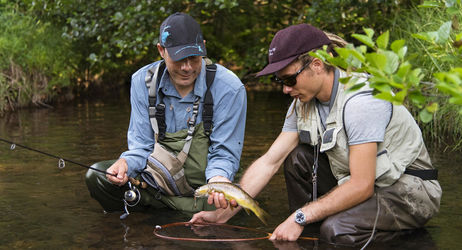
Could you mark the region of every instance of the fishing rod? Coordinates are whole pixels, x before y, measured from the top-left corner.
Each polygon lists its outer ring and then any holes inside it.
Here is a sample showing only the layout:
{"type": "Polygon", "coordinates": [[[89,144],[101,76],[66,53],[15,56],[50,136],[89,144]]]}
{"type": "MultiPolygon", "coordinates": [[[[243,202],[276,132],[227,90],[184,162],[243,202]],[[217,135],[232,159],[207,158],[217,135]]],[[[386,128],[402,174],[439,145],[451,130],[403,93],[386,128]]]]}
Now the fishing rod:
{"type": "Polygon", "coordinates": [[[58,167],[59,169],[63,169],[65,167],[65,163],[66,161],[88,169],[91,169],[98,172],[117,177],[117,175],[112,173],[107,173],[109,172],[105,171],[89,166],[76,162],[72,160],[63,158],[49,153],[32,148],[10,141],[0,138],[0,141],[10,144],[11,144],[10,149],[11,150],[13,150],[18,146],[28,150],[36,152],[50,157],[59,159],[58,160],[58,167]]]}

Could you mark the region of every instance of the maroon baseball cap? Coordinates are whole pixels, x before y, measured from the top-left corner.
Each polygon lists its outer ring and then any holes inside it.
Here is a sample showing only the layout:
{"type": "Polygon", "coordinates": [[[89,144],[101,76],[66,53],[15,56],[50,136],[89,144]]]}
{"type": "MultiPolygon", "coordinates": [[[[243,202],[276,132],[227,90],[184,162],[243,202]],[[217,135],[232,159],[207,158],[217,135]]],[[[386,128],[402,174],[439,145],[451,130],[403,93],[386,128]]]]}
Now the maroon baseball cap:
{"type": "Polygon", "coordinates": [[[312,50],[331,43],[331,41],[324,32],[308,24],[299,24],[290,26],[277,32],[270,45],[268,57],[269,63],[264,69],[257,73],[257,77],[274,73],[284,68],[296,59],[300,55],[312,50]]]}

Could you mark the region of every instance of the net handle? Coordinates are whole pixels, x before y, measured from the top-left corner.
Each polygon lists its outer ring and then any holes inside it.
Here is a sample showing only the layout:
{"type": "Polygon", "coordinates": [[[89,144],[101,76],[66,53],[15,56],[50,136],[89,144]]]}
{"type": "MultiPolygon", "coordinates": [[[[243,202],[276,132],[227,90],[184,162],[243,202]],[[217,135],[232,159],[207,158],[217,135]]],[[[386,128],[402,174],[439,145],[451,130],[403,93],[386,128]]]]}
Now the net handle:
{"type": "MultiPolygon", "coordinates": [[[[163,239],[174,240],[188,241],[205,242],[231,242],[250,241],[266,239],[270,238],[272,234],[257,229],[245,227],[226,224],[218,223],[208,223],[198,222],[194,223],[186,222],[177,222],[159,226],[158,224],[155,228],[153,233],[158,237],[163,239]],[[208,238],[204,239],[205,238],[190,238],[176,237],[161,235],[158,231],[168,227],[183,226],[187,226],[190,225],[202,225],[207,226],[212,225],[225,227],[239,229],[254,231],[261,233],[268,234],[262,237],[244,238],[222,238],[224,239],[216,238],[212,239],[208,238]]],[[[298,240],[313,240],[317,242],[318,238],[312,237],[299,237],[298,240]]]]}

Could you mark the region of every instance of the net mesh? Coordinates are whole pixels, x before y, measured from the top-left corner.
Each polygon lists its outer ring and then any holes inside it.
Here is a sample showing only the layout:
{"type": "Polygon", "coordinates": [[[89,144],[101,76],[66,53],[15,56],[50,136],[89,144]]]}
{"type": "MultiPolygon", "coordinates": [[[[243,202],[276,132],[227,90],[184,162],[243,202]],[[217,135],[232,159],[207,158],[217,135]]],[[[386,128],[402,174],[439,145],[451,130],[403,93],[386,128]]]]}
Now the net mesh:
{"type": "Polygon", "coordinates": [[[175,240],[198,241],[245,241],[267,239],[271,236],[269,233],[256,229],[230,225],[226,224],[204,223],[196,223],[192,224],[188,222],[179,222],[156,227],[154,234],[161,238],[175,240]]]}

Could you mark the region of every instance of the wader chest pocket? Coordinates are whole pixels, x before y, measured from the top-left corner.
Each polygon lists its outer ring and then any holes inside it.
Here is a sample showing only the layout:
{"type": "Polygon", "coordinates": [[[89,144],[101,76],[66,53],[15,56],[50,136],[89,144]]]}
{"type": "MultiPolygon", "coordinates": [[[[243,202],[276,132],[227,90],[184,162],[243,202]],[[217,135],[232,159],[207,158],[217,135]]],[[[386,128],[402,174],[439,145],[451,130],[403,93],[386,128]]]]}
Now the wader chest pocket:
{"type": "Polygon", "coordinates": [[[333,127],[335,128],[330,128],[325,131],[322,136],[322,142],[320,150],[320,152],[324,152],[333,148],[336,144],[337,140],[337,136],[338,132],[343,128],[341,127],[337,128],[333,127]]]}
{"type": "Polygon", "coordinates": [[[394,165],[390,157],[386,148],[384,148],[377,153],[376,170],[376,180],[375,185],[378,187],[386,187],[392,185],[397,180],[398,180],[404,171],[404,169],[400,169],[394,165]]]}
{"type": "Polygon", "coordinates": [[[187,182],[184,171],[183,164],[184,166],[184,161],[180,161],[176,156],[160,144],[156,143],[152,154],[148,157],[147,166],[145,170],[141,176],[149,185],[167,195],[174,196],[192,196],[194,190],[187,182]]]}
{"type": "Polygon", "coordinates": [[[300,145],[301,144],[311,144],[311,139],[310,132],[305,130],[301,130],[299,134],[300,145]]]}

